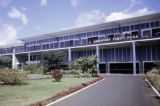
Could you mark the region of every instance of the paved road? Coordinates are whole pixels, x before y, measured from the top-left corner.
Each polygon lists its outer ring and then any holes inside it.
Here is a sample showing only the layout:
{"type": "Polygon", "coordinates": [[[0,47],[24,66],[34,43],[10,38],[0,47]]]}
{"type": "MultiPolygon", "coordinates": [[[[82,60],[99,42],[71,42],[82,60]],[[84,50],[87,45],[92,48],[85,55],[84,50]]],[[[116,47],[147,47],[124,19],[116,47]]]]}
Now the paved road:
{"type": "Polygon", "coordinates": [[[105,80],[79,93],[61,101],[51,106],[160,106],[160,100],[159,100],[156,98],[154,93],[150,87],[145,83],[144,78],[143,76],[134,76],[118,75],[119,76],[115,75],[111,76],[107,76],[105,80]]]}

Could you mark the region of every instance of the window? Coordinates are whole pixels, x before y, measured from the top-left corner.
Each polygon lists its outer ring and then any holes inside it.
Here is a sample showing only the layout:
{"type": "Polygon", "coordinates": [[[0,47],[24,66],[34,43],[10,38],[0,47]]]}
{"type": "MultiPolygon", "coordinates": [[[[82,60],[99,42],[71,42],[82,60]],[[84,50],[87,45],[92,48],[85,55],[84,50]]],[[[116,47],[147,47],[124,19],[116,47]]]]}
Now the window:
{"type": "Polygon", "coordinates": [[[94,31],[93,34],[93,36],[97,36],[98,35],[98,31],[94,31]]]}
{"type": "Polygon", "coordinates": [[[135,26],[133,25],[131,25],[131,30],[135,30],[135,26]]]}
{"type": "Polygon", "coordinates": [[[135,25],[135,30],[140,30],[140,24],[136,24],[138,25],[135,25]]]}
{"type": "Polygon", "coordinates": [[[64,36],[64,40],[68,40],[68,36],[64,36]]]}
{"type": "Polygon", "coordinates": [[[64,42],[60,42],[60,47],[64,47],[65,45],[64,46],[65,43],[64,42]]]}
{"type": "Polygon", "coordinates": [[[87,32],[87,37],[92,37],[92,32],[87,32]]]}
{"type": "Polygon", "coordinates": [[[73,39],[73,35],[69,35],[69,39],[73,39]]]}
{"type": "Polygon", "coordinates": [[[158,29],[153,29],[152,32],[152,36],[155,37],[160,37],[160,28],[156,28],[158,29]]]}
{"type": "Polygon", "coordinates": [[[158,27],[160,26],[160,22],[158,21],[153,22],[149,23],[151,24],[151,28],[158,27]]]}
{"type": "Polygon", "coordinates": [[[151,31],[150,30],[146,30],[144,31],[143,32],[143,38],[147,38],[151,37],[151,31]]]}
{"type": "Polygon", "coordinates": [[[80,46],[81,44],[81,40],[74,40],[75,44],[75,46],[80,46]]]}
{"type": "Polygon", "coordinates": [[[82,39],[82,45],[84,45],[88,44],[87,39],[82,39]]]}

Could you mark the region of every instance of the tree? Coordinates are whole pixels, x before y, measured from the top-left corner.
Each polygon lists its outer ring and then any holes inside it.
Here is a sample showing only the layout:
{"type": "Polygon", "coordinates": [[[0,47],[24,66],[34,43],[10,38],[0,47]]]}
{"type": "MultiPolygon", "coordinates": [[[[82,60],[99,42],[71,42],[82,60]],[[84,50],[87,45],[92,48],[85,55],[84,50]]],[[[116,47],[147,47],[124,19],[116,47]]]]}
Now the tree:
{"type": "Polygon", "coordinates": [[[79,70],[81,70],[84,75],[85,72],[89,72],[89,70],[92,74],[93,77],[94,75],[94,73],[98,73],[98,70],[96,68],[97,62],[97,58],[94,54],[93,56],[86,57],[82,57],[78,59],[76,59],[73,63],[73,65],[74,69],[79,70]]]}
{"type": "Polygon", "coordinates": [[[3,56],[1,57],[0,58],[0,68],[7,68],[5,67],[11,68],[12,66],[12,58],[8,56],[3,56]]]}
{"type": "Polygon", "coordinates": [[[56,79],[56,81],[60,81],[59,78],[56,77],[62,77],[62,72],[61,74],[60,69],[62,69],[66,67],[67,67],[66,56],[67,55],[63,52],[55,52],[51,51],[53,52],[48,52],[42,53],[41,58],[41,64],[43,65],[45,72],[51,72],[52,77],[56,79]],[[58,72],[58,76],[57,74],[58,72]]]}

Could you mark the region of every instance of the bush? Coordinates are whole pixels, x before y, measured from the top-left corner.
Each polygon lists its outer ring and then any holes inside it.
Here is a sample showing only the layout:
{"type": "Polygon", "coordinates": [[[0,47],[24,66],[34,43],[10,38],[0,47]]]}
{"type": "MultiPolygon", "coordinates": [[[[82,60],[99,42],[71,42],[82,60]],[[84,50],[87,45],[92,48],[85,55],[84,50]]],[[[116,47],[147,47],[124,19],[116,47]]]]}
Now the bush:
{"type": "Polygon", "coordinates": [[[3,83],[4,81],[4,84],[11,85],[18,85],[22,84],[22,81],[26,79],[27,79],[27,73],[25,72],[20,71],[13,69],[7,68],[0,71],[0,79],[3,83]]]}
{"type": "Polygon", "coordinates": [[[27,71],[31,74],[43,74],[43,67],[37,64],[30,64],[28,65],[24,65],[23,68],[24,71],[27,71]]]}
{"type": "Polygon", "coordinates": [[[61,81],[62,77],[62,72],[60,70],[56,69],[55,69],[51,71],[52,78],[54,78],[57,82],[61,81]]]}
{"type": "Polygon", "coordinates": [[[154,68],[155,69],[150,70],[152,71],[147,72],[146,76],[151,83],[159,90],[160,90],[160,77],[159,70],[154,68]]]}

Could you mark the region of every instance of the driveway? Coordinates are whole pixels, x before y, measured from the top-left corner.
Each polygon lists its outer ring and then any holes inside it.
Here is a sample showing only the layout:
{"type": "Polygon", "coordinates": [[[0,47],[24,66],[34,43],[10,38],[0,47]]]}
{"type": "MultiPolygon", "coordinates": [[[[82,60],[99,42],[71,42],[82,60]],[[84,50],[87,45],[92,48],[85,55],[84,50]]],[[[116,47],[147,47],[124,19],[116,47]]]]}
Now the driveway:
{"type": "Polygon", "coordinates": [[[106,79],[99,83],[81,92],[54,104],[51,106],[160,106],[160,100],[156,98],[154,93],[150,87],[149,89],[149,87],[144,80],[144,76],[140,76],[124,75],[109,75],[111,76],[106,76],[106,79]]]}

